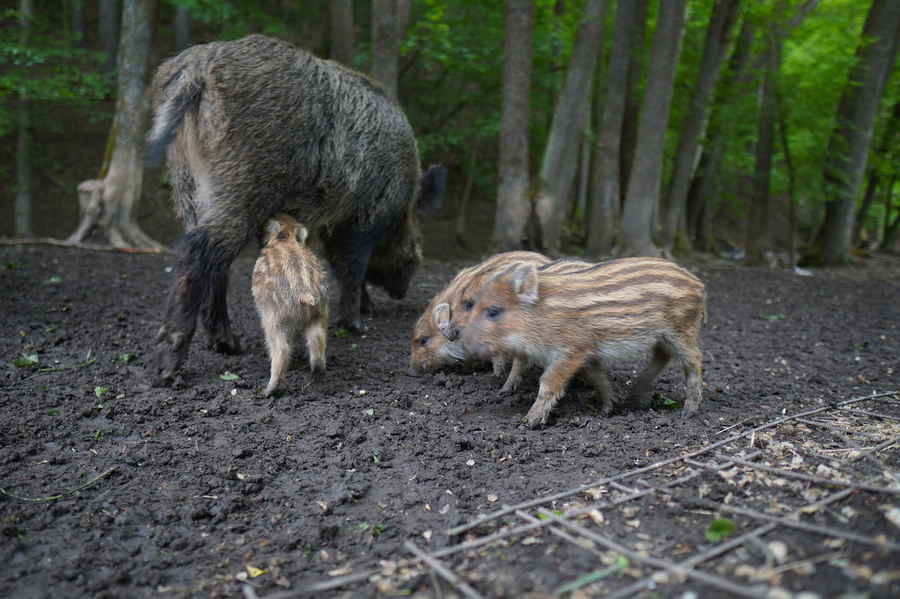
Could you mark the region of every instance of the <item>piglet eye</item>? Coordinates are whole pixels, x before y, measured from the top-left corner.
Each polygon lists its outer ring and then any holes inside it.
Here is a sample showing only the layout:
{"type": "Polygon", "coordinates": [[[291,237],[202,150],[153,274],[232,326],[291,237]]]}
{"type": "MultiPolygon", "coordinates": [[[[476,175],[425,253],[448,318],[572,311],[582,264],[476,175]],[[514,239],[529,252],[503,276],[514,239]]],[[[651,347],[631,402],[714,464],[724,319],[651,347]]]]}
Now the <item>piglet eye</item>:
{"type": "Polygon", "coordinates": [[[470,299],[466,299],[463,303],[463,306],[466,311],[470,311],[473,309],[474,305],[474,301],[470,299]]]}
{"type": "Polygon", "coordinates": [[[495,306],[491,306],[486,310],[486,314],[489,319],[495,320],[502,314],[503,310],[502,308],[495,306]]]}
{"type": "Polygon", "coordinates": [[[418,338],[418,343],[423,346],[427,344],[429,342],[430,338],[430,337],[425,336],[418,338]]]}

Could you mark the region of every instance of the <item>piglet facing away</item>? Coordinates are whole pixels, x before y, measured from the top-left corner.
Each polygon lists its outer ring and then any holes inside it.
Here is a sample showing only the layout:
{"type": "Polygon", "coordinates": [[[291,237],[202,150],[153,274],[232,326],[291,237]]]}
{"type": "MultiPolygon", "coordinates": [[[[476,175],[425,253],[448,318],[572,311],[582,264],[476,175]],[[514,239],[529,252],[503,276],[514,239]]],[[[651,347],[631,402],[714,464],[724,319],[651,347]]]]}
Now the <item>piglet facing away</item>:
{"type": "Polygon", "coordinates": [[[252,278],[252,292],[261,321],[271,361],[270,379],[264,393],[267,397],[274,392],[291,359],[296,338],[303,332],[305,336],[311,370],[315,376],[325,371],[326,334],[329,314],[326,274],[315,254],[305,246],[308,230],[289,215],[279,213],[267,222],[264,230],[262,251],[256,262],[252,278]]]}
{"type": "Polygon", "coordinates": [[[606,413],[613,408],[612,392],[604,367],[618,360],[652,356],[649,364],[636,380],[628,402],[644,404],[648,402],[655,379],[673,356],[682,363],[686,378],[685,415],[698,410],[702,392],[702,355],[699,348],[699,333],[706,316],[704,284],[695,276],[667,260],[656,258],[626,258],[597,264],[566,272],[543,272],[532,264],[513,265],[498,273],[483,285],[470,319],[461,336],[462,345],[468,353],[484,357],[500,353],[515,356],[543,367],[538,396],[527,416],[527,423],[533,427],[547,422],[551,410],[563,395],[570,379],[582,368],[600,393],[606,413]]]}

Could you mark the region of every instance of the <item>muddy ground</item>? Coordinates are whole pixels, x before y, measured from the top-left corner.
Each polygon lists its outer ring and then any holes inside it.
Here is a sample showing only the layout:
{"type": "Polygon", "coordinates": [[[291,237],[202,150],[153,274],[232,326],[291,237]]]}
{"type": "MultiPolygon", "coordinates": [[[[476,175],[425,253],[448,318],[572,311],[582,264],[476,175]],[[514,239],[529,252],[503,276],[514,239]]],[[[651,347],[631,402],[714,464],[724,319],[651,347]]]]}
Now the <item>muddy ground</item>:
{"type": "MultiPolygon", "coordinates": [[[[402,545],[409,538],[428,550],[449,543],[445,530],[504,504],[514,504],[695,449],[718,439],[720,430],[751,417],[761,422],[808,407],[900,387],[900,259],[879,256],[855,266],[802,277],[782,270],[748,269],[713,260],[685,264],[708,284],[710,319],[703,333],[705,395],[699,416],[688,420],[668,408],[602,417],[588,387],[576,381],[548,428],[529,431],[520,425],[536,391],[536,371],[513,396],[498,396],[499,383],[486,369],[468,368],[419,377],[406,375],[411,325],[429,300],[464,263],[426,262],[402,302],[374,292],[379,309],[364,337],[329,336],[327,377],[311,383],[301,354],[287,378],[284,393],[273,400],[260,396],[268,374],[268,361],[249,290],[252,257],[242,257],[235,265],[231,291],[231,314],[247,348],[242,356],[225,356],[207,351],[199,333],[178,385],[170,389],[149,388],[142,373],[162,312],[172,255],[139,255],[29,245],[0,247],[0,560],[0,597],[241,597],[240,577],[249,580],[260,598],[409,556],[402,545]]],[[[592,565],[562,563],[543,545],[535,546],[528,560],[499,549],[488,555],[471,584],[485,596],[544,596],[592,565]]],[[[821,597],[899,596],[900,581],[888,578],[872,584],[871,572],[900,568],[898,553],[874,552],[868,578],[832,562],[819,564],[818,575],[780,579],[781,588],[813,591],[821,597]]],[[[434,595],[434,583],[424,572],[390,585],[352,584],[315,596],[434,595]]],[[[900,531],[879,509],[898,497],[878,496],[855,504],[861,529],[900,542],[900,531]]],[[[659,399],[682,399],[681,373],[670,367],[658,384],[659,399]]],[[[612,373],[619,394],[623,394],[639,364],[628,364],[612,373]]],[[[900,469],[897,446],[879,452],[887,471],[900,469]]],[[[656,596],[681,596],[688,587],[675,585],[656,590],[656,596]]],[[[665,519],[655,522],[653,535],[668,535],[665,519]]],[[[797,536],[792,543],[821,543],[821,539],[797,536]]],[[[777,501],[782,490],[772,487],[767,501],[777,501]]],[[[704,543],[702,530],[684,543],[704,543]]]]}

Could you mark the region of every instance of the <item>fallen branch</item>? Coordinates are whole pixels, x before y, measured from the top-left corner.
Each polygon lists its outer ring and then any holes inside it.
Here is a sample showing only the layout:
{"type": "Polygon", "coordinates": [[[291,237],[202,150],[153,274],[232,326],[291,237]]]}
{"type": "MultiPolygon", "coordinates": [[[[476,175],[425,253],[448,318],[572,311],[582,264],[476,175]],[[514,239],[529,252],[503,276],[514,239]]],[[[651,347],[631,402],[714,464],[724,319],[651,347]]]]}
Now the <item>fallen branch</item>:
{"type": "Polygon", "coordinates": [[[167,248],[158,249],[154,248],[117,247],[106,245],[81,242],[70,242],[54,238],[30,238],[14,239],[0,238],[0,245],[50,245],[98,251],[106,251],[139,254],[150,254],[169,253],[172,251],[167,248]]]}
{"type": "Polygon", "coordinates": [[[6,491],[4,488],[0,488],[0,494],[4,495],[13,499],[26,502],[35,502],[33,503],[54,501],[76,493],[93,485],[110,474],[118,468],[114,466],[86,483],[76,488],[63,492],[59,494],[45,497],[33,498],[28,498],[15,495],[6,491]]]}

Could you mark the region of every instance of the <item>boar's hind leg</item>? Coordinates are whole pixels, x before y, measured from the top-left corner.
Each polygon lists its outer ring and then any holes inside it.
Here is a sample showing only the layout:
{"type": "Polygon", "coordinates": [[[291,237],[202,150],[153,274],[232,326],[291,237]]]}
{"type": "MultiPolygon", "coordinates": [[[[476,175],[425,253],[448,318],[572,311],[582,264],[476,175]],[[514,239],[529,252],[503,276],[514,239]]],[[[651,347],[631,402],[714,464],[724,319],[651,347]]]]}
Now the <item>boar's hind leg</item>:
{"type": "Polygon", "coordinates": [[[207,334],[209,348],[220,353],[229,354],[237,354],[241,352],[241,346],[238,337],[232,332],[227,305],[227,295],[229,276],[229,269],[228,265],[215,264],[209,274],[208,289],[203,306],[201,308],[201,322],[207,334]]]}
{"type": "Polygon", "coordinates": [[[581,363],[576,360],[559,360],[547,367],[540,379],[540,385],[537,399],[530,409],[526,417],[527,425],[533,428],[547,423],[550,413],[558,401],[564,394],[569,381],[581,367],[581,363]]]}
{"type": "Polygon", "coordinates": [[[325,240],[325,251],[339,285],[340,291],[337,326],[356,333],[365,331],[360,314],[367,267],[375,244],[374,234],[359,231],[353,223],[345,223],[336,227],[325,240]]]}
{"type": "Polygon", "coordinates": [[[211,296],[215,293],[224,294],[227,284],[227,272],[231,262],[242,247],[243,241],[236,248],[234,243],[215,243],[208,227],[198,227],[187,233],[180,242],[180,255],[175,271],[175,278],[168,295],[165,320],[156,337],[156,346],[149,363],[149,371],[153,385],[167,385],[171,383],[178,369],[186,358],[189,346],[195,332],[198,314],[201,309],[211,312],[216,307],[216,317],[225,321],[217,325],[219,329],[230,333],[224,299],[219,301],[211,296]]]}

